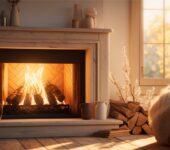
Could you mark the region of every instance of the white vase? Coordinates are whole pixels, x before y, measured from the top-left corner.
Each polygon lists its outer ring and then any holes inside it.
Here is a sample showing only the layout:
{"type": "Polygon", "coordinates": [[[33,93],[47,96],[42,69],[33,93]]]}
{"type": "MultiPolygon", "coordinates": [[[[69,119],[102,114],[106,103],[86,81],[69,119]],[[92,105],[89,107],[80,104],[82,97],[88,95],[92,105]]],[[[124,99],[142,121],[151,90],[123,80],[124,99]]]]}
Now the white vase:
{"type": "Polygon", "coordinates": [[[96,103],[95,112],[95,119],[102,120],[106,120],[107,119],[108,109],[108,104],[105,102],[98,102],[96,103]]]}
{"type": "Polygon", "coordinates": [[[20,13],[18,8],[16,4],[13,4],[12,7],[10,14],[10,25],[13,26],[20,26],[20,13]]]}

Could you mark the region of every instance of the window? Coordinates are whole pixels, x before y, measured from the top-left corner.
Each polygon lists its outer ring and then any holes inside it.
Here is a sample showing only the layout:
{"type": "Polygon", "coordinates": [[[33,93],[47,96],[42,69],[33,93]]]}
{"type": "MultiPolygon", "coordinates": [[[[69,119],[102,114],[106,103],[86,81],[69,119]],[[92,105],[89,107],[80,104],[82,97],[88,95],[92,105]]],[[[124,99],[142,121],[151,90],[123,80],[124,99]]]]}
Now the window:
{"type": "Polygon", "coordinates": [[[142,13],[141,17],[142,23],[141,36],[142,34],[141,41],[141,46],[140,57],[141,61],[140,65],[142,69],[140,73],[141,84],[142,83],[146,85],[164,85],[168,83],[170,83],[170,0],[143,0],[141,4],[142,6],[142,13]]]}

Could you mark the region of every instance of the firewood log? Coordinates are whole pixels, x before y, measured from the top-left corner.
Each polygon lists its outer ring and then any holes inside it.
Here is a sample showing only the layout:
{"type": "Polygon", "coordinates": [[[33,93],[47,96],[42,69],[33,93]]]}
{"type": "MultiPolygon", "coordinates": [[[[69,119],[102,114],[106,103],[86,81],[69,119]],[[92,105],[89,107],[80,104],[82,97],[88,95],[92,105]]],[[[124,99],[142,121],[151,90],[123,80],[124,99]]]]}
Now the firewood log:
{"type": "Polygon", "coordinates": [[[65,98],[64,94],[63,93],[56,85],[49,83],[48,83],[45,88],[46,92],[46,93],[50,93],[49,92],[55,95],[60,102],[63,102],[65,98]]]}
{"type": "Polygon", "coordinates": [[[39,94],[35,94],[34,97],[35,103],[38,105],[43,105],[44,104],[42,96],[39,94]]]}
{"type": "Polygon", "coordinates": [[[128,121],[127,117],[126,117],[121,113],[117,111],[111,110],[110,115],[112,118],[118,119],[123,121],[126,122],[128,121]]]}
{"type": "Polygon", "coordinates": [[[127,123],[130,130],[132,130],[134,128],[138,118],[139,112],[136,112],[134,116],[128,120],[128,123],[127,123]]]}
{"type": "Polygon", "coordinates": [[[123,102],[116,100],[118,101],[114,100],[110,100],[112,105],[113,103],[114,105],[127,107],[127,103],[123,102]]]}
{"type": "Polygon", "coordinates": [[[13,93],[9,95],[6,99],[6,101],[8,105],[12,105],[12,101],[16,95],[16,94],[13,93]]]}
{"type": "Polygon", "coordinates": [[[141,107],[138,102],[128,102],[127,107],[131,110],[135,112],[136,112],[140,111],[141,107]]]}
{"type": "Polygon", "coordinates": [[[134,116],[135,112],[134,112],[123,106],[119,106],[114,104],[115,103],[111,103],[110,105],[112,110],[113,109],[114,109],[119,112],[126,116],[128,118],[132,118],[130,117],[134,116]]]}
{"type": "Polygon", "coordinates": [[[31,99],[32,99],[30,94],[27,93],[25,98],[24,101],[24,105],[28,106],[31,105],[31,99]]]}
{"type": "Polygon", "coordinates": [[[55,96],[50,92],[48,92],[47,95],[48,101],[50,105],[56,105],[57,103],[55,96]]]}
{"type": "Polygon", "coordinates": [[[135,126],[132,131],[132,134],[137,135],[141,134],[142,132],[142,128],[139,126],[135,126]]]}
{"type": "Polygon", "coordinates": [[[142,108],[141,108],[140,112],[147,117],[148,117],[148,111],[147,111],[142,108]]]}
{"type": "Polygon", "coordinates": [[[142,124],[142,128],[145,132],[146,133],[149,135],[153,135],[154,134],[150,126],[146,123],[143,125],[142,124]]]}
{"type": "Polygon", "coordinates": [[[144,115],[141,113],[139,113],[136,125],[139,126],[141,126],[147,122],[148,118],[144,115]]]}
{"type": "Polygon", "coordinates": [[[22,94],[16,94],[16,95],[12,100],[12,105],[14,106],[18,106],[22,100],[22,94]]]}
{"type": "Polygon", "coordinates": [[[128,126],[124,124],[125,125],[122,125],[118,128],[121,129],[129,130],[128,126]]]}
{"type": "MultiPolygon", "coordinates": [[[[23,86],[21,86],[18,88],[6,98],[6,101],[8,105],[12,105],[13,104],[12,100],[13,101],[14,98],[16,102],[16,97],[15,99],[16,95],[23,95],[22,94],[22,92],[21,92],[23,88],[23,86]]],[[[19,96],[17,96],[17,97],[18,97],[19,96]]],[[[15,103],[15,102],[14,101],[14,103],[15,103]]]]}

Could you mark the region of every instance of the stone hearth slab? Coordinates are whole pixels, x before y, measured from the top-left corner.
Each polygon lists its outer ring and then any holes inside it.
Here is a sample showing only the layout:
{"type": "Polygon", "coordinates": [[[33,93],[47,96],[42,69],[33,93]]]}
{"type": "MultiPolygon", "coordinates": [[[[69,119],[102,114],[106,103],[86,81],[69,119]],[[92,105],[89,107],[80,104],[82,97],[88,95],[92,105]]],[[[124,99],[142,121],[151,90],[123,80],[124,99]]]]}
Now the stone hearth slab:
{"type": "Polygon", "coordinates": [[[40,137],[67,137],[74,136],[72,137],[79,136],[89,136],[93,134],[95,132],[102,130],[114,129],[118,129],[120,124],[122,124],[122,121],[114,119],[100,120],[92,120],[72,119],[11,119],[7,120],[3,119],[5,120],[0,120],[0,138],[19,138],[40,137]]]}

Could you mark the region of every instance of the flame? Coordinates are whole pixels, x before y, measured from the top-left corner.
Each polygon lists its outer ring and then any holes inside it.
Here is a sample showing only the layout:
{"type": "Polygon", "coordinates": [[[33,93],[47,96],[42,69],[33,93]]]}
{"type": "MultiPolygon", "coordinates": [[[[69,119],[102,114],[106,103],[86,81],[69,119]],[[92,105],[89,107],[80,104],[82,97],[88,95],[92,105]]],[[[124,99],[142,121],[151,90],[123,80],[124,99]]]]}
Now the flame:
{"type": "Polygon", "coordinates": [[[25,79],[24,88],[23,86],[23,91],[24,95],[22,100],[20,104],[21,105],[23,105],[27,94],[29,94],[31,98],[31,105],[36,105],[35,98],[34,100],[34,95],[38,95],[37,94],[43,99],[43,104],[49,104],[46,92],[44,87],[43,80],[42,76],[43,76],[44,67],[43,65],[39,65],[41,66],[36,70],[35,71],[31,70],[30,66],[28,64],[26,67],[25,79]]]}

